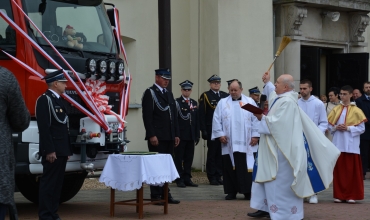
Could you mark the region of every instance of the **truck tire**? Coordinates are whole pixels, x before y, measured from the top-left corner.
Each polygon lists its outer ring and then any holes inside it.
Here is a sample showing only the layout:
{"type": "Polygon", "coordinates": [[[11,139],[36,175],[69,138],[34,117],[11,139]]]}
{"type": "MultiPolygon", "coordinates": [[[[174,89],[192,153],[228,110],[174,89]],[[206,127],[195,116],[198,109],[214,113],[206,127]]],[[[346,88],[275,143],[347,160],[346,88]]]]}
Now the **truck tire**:
{"type": "MultiPolygon", "coordinates": [[[[15,181],[18,189],[25,198],[34,203],[38,205],[39,197],[39,182],[38,175],[15,175],[15,181]]],[[[78,173],[65,173],[64,180],[60,199],[60,203],[66,202],[74,197],[78,193],[82,186],[87,175],[87,171],[83,171],[78,173]]]]}

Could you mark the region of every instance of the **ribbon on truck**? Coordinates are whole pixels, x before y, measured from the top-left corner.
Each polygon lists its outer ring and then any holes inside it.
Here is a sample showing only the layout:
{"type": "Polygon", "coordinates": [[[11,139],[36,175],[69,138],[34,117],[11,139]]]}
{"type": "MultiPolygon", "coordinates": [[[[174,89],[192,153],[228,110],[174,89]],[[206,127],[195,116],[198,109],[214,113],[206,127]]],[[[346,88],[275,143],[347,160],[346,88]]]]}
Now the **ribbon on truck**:
{"type": "Polygon", "coordinates": [[[108,106],[109,96],[105,95],[106,89],[106,83],[103,81],[97,80],[87,79],[85,84],[86,88],[86,93],[88,93],[92,98],[100,112],[112,115],[114,115],[122,126],[125,122],[118,114],[111,110],[113,106],[109,105],[108,106]]]}

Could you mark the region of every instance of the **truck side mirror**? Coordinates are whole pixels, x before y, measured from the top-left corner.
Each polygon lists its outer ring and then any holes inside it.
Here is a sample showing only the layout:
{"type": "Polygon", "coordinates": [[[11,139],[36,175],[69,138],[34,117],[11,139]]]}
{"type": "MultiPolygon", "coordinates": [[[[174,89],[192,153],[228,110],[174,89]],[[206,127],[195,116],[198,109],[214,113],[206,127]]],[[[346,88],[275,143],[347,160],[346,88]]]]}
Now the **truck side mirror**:
{"type": "Polygon", "coordinates": [[[39,4],[38,12],[42,15],[43,15],[46,9],[46,0],[42,0],[42,3],[39,4]]]}
{"type": "Polygon", "coordinates": [[[114,9],[107,9],[107,14],[109,19],[112,26],[116,27],[116,25],[114,15],[114,9]]]}

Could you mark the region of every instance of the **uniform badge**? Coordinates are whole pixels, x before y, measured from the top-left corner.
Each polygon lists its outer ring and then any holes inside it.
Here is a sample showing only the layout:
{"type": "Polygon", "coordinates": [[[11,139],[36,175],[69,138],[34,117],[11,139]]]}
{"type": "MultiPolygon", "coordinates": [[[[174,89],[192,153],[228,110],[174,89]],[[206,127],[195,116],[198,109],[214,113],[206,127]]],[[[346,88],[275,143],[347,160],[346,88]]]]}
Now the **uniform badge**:
{"type": "Polygon", "coordinates": [[[63,111],[61,108],[60,110],[61,114],[63,111]]]}
{"type": "Polygon", "coordinates": [[[55,109],[56,112],[58,112],[58,109],[55,109]]]}

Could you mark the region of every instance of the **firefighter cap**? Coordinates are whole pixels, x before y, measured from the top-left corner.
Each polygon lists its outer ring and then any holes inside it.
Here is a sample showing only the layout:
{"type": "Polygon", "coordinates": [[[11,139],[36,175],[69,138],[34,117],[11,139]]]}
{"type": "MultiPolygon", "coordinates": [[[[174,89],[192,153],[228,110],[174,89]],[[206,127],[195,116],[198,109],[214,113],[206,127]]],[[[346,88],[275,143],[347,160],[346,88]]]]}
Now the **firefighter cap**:
{"type": "Polygon", "coordinates": [[[55,71],[49,74],[42,78],[43,79],[47,82],[45,83],[50,83],[56,81],[64,81],[64,82],[68,81],[65,77],[63,73],[63,69],[61,69],[56,71],[55,71]]]}
{"type": "Polygon", "coordinates": [[[254,87],[250,89],[249,90],[250,95],[251,94],[255,94],[259,95],[260,93],[260,91],[258,87],[254,87]]]}
{"type": "Polygon", "coordinates": [[[157,69],[155,70],[155,74],[161,76],[162,78],[170,80],[171,78],[171,74],[170,69],[166,68],[160,68],[162,69],[157,69]]]}
{"type": "Polygon", "coordinates": [[[216,75],[212,75],[207,81],[209,82],[216,81],[221,81],[221,78],[220,77],[216,75]]]}
{"type": "Polygon", "coordinates": [[[180,85],[182,89],[192,89],[193,83],[191,81],[187,80],[185,80],[185,81],[179,84],[180,85]]]}

